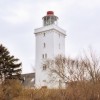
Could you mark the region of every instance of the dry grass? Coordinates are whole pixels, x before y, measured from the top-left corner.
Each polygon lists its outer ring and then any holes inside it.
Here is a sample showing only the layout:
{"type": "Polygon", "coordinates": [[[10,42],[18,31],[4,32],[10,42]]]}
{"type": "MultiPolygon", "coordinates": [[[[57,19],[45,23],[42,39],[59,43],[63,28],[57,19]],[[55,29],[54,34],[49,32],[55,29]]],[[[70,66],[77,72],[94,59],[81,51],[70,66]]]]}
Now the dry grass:
{"type": "Polygon", "coordinates": [[[100,82],[95,83],[89,82],[77,82],[77,84],[69,84],[69,86],[65,89],[27,89],[23,88],[19,82],[15,83],[13,82],[9,82],[9,84],[7,85],[0,86],[0,100],[100,100],[100,82]]]}

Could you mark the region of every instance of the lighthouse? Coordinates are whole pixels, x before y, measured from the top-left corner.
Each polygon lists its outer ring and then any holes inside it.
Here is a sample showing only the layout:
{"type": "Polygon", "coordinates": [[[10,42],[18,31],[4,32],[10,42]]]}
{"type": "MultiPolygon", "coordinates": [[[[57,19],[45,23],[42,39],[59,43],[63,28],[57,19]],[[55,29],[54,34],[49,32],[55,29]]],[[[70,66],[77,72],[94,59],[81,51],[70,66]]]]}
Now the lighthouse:
{"type": "Polygon", "coordinates": [[[58,17],[56,16],[55,15],[53,11],[47,11],[47,14],[42,18],[43,22],[43,26],[34,30],[34,32],[36,39],[36,55],[35,59],[36,58],[35,62],[36,72],[36,76],[35,81],[36,87],[41,87],[39,88],[46,86],[44,87],[48,87],[50,86],[48,82],[49,81],[48,77],[48,73],[46,65],[42,62],[46,61],[48,59],[53,59],[58,55],[65,55],[65,38],[66,34],[65,30],[64,30],[58,26],[58,17]]]}

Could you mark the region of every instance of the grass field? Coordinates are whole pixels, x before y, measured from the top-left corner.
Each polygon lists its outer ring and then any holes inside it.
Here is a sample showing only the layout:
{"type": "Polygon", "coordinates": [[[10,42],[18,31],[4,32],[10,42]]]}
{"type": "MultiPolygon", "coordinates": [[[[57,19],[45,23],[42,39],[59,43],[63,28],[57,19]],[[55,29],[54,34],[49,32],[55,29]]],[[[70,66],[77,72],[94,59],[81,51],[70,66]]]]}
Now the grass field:
{"type": "Polygon", "coordinates": [[[89,82],[85,83],[87,82],[79,82],[76,84],[70,85],[65,89],[26,89],[18,82],[14,81],[10,81],[8,82],[6,83],[8,84],[4,84],[0,86],[0,100],[100,100],[100,82],[95,83],[89,82]]]}

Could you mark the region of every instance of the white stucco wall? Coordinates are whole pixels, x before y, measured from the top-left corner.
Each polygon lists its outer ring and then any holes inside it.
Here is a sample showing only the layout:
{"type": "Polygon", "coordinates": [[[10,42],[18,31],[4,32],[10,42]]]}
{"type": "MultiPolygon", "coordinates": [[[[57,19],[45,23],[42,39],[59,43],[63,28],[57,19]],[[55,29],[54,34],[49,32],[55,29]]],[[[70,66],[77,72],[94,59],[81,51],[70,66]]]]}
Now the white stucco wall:
{"type": "Polygon", "coordinates": [[[43,55],[47,54],[47,59],[52,59],[58,55],[59,54],[63,54],[64,56],[65,50],[65,36],[66,34],[64,30],[55,25],[50,25],[48,26],[42,27],[34,30],[36,31],[34,32],[36,37],[36,60],[35,64],[36,68],[36,86],[39,87],[46,85],[49,85],[45,83],[47,82],[42,82],[45,80],[47,81],[48,79],[47,80],[48,76],[48,73],[45,71],[43,71],[43,66],[42,68],[43,60],[42,55],[45,54],[43,55]],[[44,46],[44,42],[45,44],[45,49],[44,46]],[[59,49],[59,45],[60,43],[60,47],[59,49]],[[45,37],[44,35],[45,32],[45,37]],[[59,35],[60,33],[60,37],[59,35]]]}

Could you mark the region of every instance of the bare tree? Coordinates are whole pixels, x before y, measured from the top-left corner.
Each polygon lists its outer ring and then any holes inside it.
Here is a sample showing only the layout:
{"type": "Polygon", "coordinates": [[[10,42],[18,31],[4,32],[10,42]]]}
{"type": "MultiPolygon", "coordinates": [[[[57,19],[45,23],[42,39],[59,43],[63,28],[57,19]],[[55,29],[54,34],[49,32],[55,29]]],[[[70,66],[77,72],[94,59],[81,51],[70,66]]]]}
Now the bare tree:
{"type": "Polygon", "coordinates": [[[59,82],[66,83],[74,81],[79,81],[77,80],[82,79],[82,75],[85,73],[83,73],[84,71],[82,67],[79,66],[81,66],[79,60],[77,59],[74,60],[70,58],[71,57],[66,58],[62,56],[58,56],[54,59],[56,60],[48,60],[46,63],[47,67],[48,65],[48,70],[50,78],[50,81],[53,82],[59,82]]]}
{"type": "Polygon", "coordinates": [[[83,59],[82,57],[82,64],[85,69],[87,73],[88,79],[89,80],[94,83],[100,81],[100,56],[99,58],[96,54],[95,56],[95,52],[94,54],[92,50],[90,50],[89,54],[85,54],[84,57],[83,59]]]}
{"type": "Polygon", "coordinates": [[[49,78],[52,83],[54,82],[55,84],[60,82],[61,84],[61,82],[64,83],[69,83],[67,84],[71,83],[86,82],[92,82],[94,83],[100,81],[100,63],[99,59],[93,52],[89,52],[89,54],[88,55],[84,54],[84,57],[81,57],[77,59],[73,59],[69,57],[66,58],[62,56],[58,56],[53,60],[48,60],[47,59],[46,64],[48,68],[48,71],[50,78],[49,78]]]}

